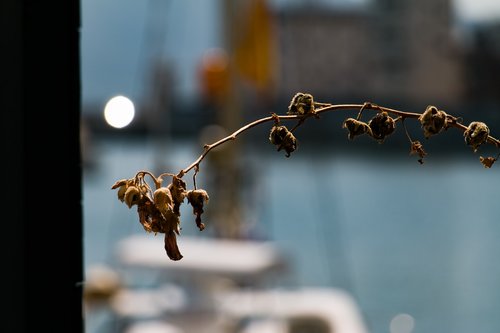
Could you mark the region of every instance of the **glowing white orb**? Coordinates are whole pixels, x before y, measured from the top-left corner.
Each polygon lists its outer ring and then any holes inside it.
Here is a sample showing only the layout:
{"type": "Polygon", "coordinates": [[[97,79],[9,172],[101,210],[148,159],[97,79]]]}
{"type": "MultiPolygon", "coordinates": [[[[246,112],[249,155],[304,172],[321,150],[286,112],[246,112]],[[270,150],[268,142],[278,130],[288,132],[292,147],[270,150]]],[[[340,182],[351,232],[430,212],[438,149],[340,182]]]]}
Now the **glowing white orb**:
{"type": "Polygon", "coordinates": [[[130,124],[134,118],[135,112],[134,104],[131,100],[124,96],[115,96],[108,101],[104,109],[104,117],[107,123],[111,126],[117,128],[122,128],[130,124]]]}

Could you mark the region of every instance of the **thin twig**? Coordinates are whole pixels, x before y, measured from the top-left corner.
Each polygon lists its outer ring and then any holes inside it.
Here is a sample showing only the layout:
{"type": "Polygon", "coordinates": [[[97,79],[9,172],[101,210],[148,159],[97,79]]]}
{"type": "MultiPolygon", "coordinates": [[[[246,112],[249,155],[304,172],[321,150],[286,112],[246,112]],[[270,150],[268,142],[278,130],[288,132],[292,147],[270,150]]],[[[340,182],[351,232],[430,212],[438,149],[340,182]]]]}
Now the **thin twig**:
{"type": "Polygon", "coordinates": [[[403,127],[405,131],[405,133],[411,144],[413,141],[409,133],[405,123],[404,118],[401,118],[401,121],[403,125],[403,127]]]}
{"type": "Polygon", "coordinates": [[[196,180],[196,175],[198,174],[199,170],[199,165],[195,165],[194,169],[193,178],[193,187],[195,191],[197,189],[196,180]]]}
{"type": "Polygon", "coordinates": [[[155,184],[156,189],[157,188],[161,187],[161,178],[158,177],[158,178],[154,176],[151,172],[144,170],[142,170],[136,173],[136,179],[142,178],[143,182],[148,186],[149,186],[144,178],[145,174],[146,175],[150,176],[155,184]]]}

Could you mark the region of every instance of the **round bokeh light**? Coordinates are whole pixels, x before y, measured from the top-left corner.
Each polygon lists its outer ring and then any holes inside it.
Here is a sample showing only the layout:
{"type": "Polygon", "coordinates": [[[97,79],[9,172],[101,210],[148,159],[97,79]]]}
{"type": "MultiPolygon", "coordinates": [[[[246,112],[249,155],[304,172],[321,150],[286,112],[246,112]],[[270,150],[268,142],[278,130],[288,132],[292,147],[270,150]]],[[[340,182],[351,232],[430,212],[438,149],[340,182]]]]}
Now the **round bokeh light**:
{"type": "Polygon", "coordinates": [[[128,98],[124,96],[115,96],[108,101],[105,106],[104,111],[104,117],[107,123],[111,126],[115,128],[123,128],[131,123],[135,115],[135,108],[133,102],[128,98]]]}

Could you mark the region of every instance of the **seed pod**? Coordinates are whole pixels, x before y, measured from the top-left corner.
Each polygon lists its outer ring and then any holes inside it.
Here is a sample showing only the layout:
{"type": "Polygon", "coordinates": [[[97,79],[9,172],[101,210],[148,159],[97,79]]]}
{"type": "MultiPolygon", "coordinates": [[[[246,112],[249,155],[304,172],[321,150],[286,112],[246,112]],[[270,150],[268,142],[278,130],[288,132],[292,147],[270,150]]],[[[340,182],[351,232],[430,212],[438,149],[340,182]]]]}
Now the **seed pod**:
{"type": "Polygon", "coordinates": [[[378,113],[369,121],[368,126],[370,127],[373,138],[379,141],[379,143],[383,143],[386,137],[394,132],[395,128],[395,120],[389,116],[387,112],[383,111],[378,113]]]}
{"type": "Polygon", "coordinates": [[[278,147],[278,151],[284,148],[287,154],[286,157],[289,157],[291,153],[297,149],[297,141],[293,134],[284,126],[273,126],[269,135],[269,139],[271,143],[278,147]]]}
{"type": "Polygon", "coordinates": [[[485,123],[476,121],[470,123],[470,124],[464,133],[464,136],[466,144],[472,146],[475,153],[479,146],[487,141],[490,132],[488,127],[485,123]]]}
{"type": "Polygon", "coordinates": [[[134,205],[138,203],[142,197],[142,195],[139,190],[136,186],[129,186],[126,191],[124,195],[124,200],[128,207],[130,208],[134,205]]]}
{"type": "Polygon", "coordinates": [[[418,118],[424,131],[424,135],[427,139],[433,135],[437,134],[442,131],[443,128],[445,128],[446,120],[446,114],[443,110],[439,110],[434,106],[428,106],[425,112],[418,118]]]}
{"type": "Polygon", "coordinates": [[[357,136],[367,133],[371,136],[373,136],[372,133],[370,126],[364,122],[358,120],[353,118],[347,118],[343,123],[342,127],[347,129],[349,132],[348,136],[349,140],[352,140],[357,136]]]}
{"type": "Polygon", "coordinates": [[[287,114],[292,115],[298,114],[299,115],[303,115],[309,113],[315,113],[314,106],[314,100],[312,94],[302,93],[299,92],[293,97],[288,108],[287,114]]]}

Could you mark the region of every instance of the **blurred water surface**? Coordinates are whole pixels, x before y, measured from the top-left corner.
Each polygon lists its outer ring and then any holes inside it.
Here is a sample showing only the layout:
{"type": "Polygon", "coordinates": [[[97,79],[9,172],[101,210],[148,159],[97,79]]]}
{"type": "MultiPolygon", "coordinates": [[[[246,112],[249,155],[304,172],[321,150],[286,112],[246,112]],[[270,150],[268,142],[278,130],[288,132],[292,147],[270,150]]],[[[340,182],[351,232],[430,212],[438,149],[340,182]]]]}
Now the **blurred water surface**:
{"type": "MultiPolygon", "coordinates": [[[[348,154],[336,151],[296,151],[289,159],[265,145],[266,150],[246,151],[244,164],[247,169],[247,183],[253,188],[254,198],[249,219],[254,219],[254,229],[261,237],[275,241],[290,261],[292,273],[279,283],[295,286],[332,286],[346,289],[356,298],[372,332],[389,332],[391,320],[401,313],[408,314],[414,319],[414,332],[500,332],[500,264],[498,260],[500,228],[499,208],[500,174],[497,164],[491,169],[484,169],[474,154],[462,156],[429,156],[424,165],[419,165],[414,156],[399,155],[348,154]]],[[[84,220],[85,268],[101,263],[113,264],[113,251],[117,242],[127,236],[144,232],[137,220],[136,212],[118,201],[110,186],[118,179],[129,178],[141,169],[176,172],[196,159],[201,152],[200,146],[191,142],[173,142],[164,146],[153,145],[146,140],[97,140],[92,144],[96,165],[84,172],[84,220]]],[[[191,211],[186,209],[183,213],[183,235],[196,233],[191,211]]],[[[197,184],[203,188],[205,177],[203,163],[197,184]]],[[[178,240],[182,248],[182,234],[178,240]]],[[[210,221],[205,222],[210,230],[210,221]]]]}

